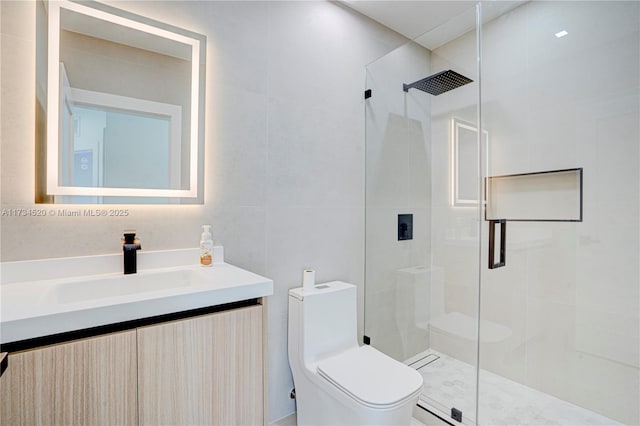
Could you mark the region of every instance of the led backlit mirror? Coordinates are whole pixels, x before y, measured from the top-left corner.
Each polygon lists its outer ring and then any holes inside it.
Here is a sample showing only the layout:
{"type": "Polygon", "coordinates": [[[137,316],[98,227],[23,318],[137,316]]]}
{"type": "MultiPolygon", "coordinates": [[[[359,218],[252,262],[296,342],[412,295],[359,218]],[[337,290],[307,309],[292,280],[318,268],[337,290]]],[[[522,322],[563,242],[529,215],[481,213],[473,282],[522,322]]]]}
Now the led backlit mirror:
{"type": "MultiPolygon", "coordinates": [[[[477,206],[478,202],[478,186],[480,174],[478,168],[479,164],[478,159],[478,131],[476,125],[453,117],[451,121],[451,196],[452,205],[460,207],[473,206],[477,206]]],[[[488,132],[483,129],[483,136],[481,140],[482,145],[482,152],[485,165],[485,170],[488,170],[488,132]]]]}
{"type": "Polygon", "coordinates": [[[201,35],[93,2],[49,1],[47,7],[47,17],[46,184],[44,202],[79,203],[202,203],[203,95],[204,89],[205,38],[201,35]]]}

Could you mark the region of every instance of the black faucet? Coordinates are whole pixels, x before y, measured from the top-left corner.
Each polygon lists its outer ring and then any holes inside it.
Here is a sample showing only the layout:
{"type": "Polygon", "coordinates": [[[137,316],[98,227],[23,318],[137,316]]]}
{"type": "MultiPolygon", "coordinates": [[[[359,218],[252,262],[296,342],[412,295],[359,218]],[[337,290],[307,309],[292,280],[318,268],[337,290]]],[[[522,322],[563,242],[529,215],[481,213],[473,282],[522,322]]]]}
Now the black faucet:
{"type": "Polygon", "coordinates": [[[124,274],[132,274],[137,272],[137,250],[141,250],[141,244],[136,240],[135,236],[135,232],[126,232],[125,230],[124,237],[123,247],[124,257],[124,274]]]}

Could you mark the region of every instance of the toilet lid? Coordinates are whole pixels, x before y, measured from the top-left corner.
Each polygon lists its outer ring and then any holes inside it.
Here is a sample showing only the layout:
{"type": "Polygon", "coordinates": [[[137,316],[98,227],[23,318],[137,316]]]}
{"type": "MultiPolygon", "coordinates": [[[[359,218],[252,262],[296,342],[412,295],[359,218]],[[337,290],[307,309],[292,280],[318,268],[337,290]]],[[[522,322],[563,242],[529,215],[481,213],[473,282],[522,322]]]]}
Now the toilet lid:
{"type": "Polygon", "coordinates": [[[318,374],[358,401],[366,405],[379,408],[385,406],[396,405],[403,402],[421,391],[423,380],[421,375],[415,370],[403,364],[367,345],[355,348],[323,361],[318,364],[318,374]]]}

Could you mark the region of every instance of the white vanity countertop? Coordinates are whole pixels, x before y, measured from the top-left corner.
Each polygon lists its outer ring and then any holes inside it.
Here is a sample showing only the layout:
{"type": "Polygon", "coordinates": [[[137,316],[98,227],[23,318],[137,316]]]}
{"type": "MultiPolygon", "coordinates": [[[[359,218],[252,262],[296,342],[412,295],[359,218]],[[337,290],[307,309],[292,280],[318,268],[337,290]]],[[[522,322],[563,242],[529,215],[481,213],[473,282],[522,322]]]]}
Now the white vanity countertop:
{"type": "Polygon", "coordinates": [[[199,253],[197,249],[139,253],[138,274],[124,275],[121,271],[122,255],[112,255],[2,263],[2,284],[0,288],[0,344],[111,324],[268,296],[273,294],[273,281],[269,279],[229,264],[221,262],[210,267],[203,267],[196,263],[199,253]],[[88,270],[100,273],[87,274],[88,270]],[[108,272],[116,268],[119,272],[108,272]]]}

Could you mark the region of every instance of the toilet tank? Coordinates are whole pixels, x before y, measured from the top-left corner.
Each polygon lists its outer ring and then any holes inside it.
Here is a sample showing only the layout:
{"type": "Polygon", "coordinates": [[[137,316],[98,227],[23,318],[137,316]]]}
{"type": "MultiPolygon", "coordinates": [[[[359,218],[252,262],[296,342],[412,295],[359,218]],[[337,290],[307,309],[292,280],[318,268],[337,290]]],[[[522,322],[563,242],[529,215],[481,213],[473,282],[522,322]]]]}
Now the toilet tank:
{"type": "Polygon", "coordinates": [[[357,291],[354,285],[338,281],[334,281],[323,284],[318,284],[312,289],[294,288],[289,291],[290,304],[296,304],[299,309],[290,310],[290,315],[294,312],[299,318],[290,318],[290,321],[297,321],[298,332],[298,349],[303,357],[305,364],[309,365],[325,358],[357,346],[357,291]]]}

